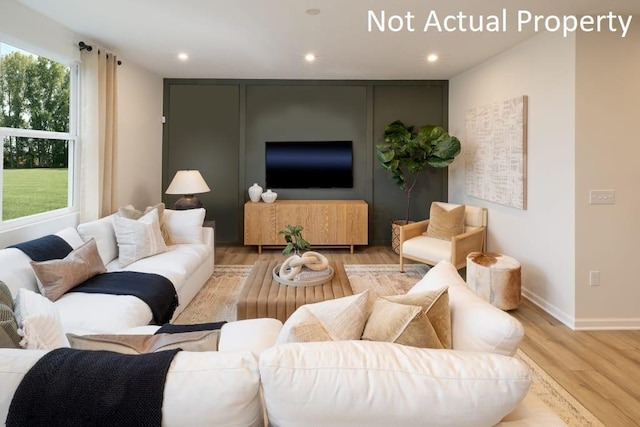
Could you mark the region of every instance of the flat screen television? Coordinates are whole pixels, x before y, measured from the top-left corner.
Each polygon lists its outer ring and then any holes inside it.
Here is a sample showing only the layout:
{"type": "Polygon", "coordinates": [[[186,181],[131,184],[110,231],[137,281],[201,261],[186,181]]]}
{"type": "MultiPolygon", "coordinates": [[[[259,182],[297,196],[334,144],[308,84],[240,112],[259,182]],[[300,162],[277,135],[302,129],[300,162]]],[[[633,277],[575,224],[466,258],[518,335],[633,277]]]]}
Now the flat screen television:
{"type": "Polygon", "coordinates": [[[303,142],[287,141],[268,141],[265,145],[265,162],[266,184],[267,188],[353,188],[353,152],[352,141],[307,141],[303,142]]]}

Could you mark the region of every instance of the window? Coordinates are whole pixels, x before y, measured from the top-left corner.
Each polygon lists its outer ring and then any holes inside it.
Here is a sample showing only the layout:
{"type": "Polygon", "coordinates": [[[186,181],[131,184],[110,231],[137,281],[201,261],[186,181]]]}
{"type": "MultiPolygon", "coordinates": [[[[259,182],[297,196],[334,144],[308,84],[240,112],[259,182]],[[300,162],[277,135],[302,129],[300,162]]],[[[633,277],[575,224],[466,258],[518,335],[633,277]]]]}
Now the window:
{"type": "Polygon", "coordinates": [[[75,124],[77,71],[76,65],[64,64],[0,42],[0,140],[3,144],[0,181],[0,224],[21,218],[69,208],[73,206],[74,183],[73,174],[77,133],[75,124]]]}

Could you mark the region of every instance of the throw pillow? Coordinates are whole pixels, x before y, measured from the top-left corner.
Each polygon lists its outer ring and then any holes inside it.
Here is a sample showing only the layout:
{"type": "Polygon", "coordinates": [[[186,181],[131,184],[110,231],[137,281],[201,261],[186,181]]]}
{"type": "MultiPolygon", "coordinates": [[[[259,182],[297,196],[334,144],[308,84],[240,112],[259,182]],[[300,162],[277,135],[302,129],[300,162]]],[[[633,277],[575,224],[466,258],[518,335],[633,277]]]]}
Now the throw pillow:
{"type": "Polygon", "coordinates": [[[66,258],[39,262],[30,261],[31,265],[39,282],[41,293],[52,301],[55,301],[71,289],[98,274],[107,272],[98,251],[96,242],[93,238],[86,243],[73,251],[66,258]]]}
{"type": "Polygon", "coordinates": [[[139,219],[154,209],[158,211],[158,215],[160,226],[161,233],[166,245],[170,245],[172,244],[166,225],[163,220],[163,216],[165,208],[165,203],[160,203],[153,206],[148,206],[143,212],[130,205],[125,206],[118,209],[118,215],[122,217],[135,220],[139,219]]]}
{"type": "Polygon", "coordinates": [[[114,218],[114,222],[116,238],[119,250],[119,263],[120,267],[125,267],[138,260],[144,258],[160,253],[166,252],[167,248],[161,233],[159,224],[158,211],[154,209],[137,220],[133,220],[116,215],[114,218]]]}
{"type": "Polygon", "coordinates": [[[278,337],[277,344],[282,344],[290,342],[302,342],[302,340],[321,341],[332,340],[336,341],[360,339],[369,311],[369,290],[355,295],[301,306],[287,319],[282,328],[278,337]]]}
{"type": "Polygon", "coordinates": [[[28,349],[44,349],[49,350],[61,347],[68,347],[68,342],[63,331],[61,321],[54,303],[46,297],[32,291],[24,289],[20,289],[14,301],[14,307],[17,324],[21,331],[23,338],[20,343],[21,347],[28,349]]]}
{"type": "Polygon", "coordinates": [[[379,297],[375,302],[364,329],[362,340],[383,341],[424,348],[451,348],[451,323],[447,287],[435,291],[383,297],[379,297]]]}
{"type": "Polygon", "coordinates": [[[6,284],[2,281],[0,281],[0,304],[4,304],[8,306],[12,311],[13,309],[13,298],[10,290],[6,284]]]}
{"type": "Polygon", "coordinates": [[[95,239],[101,257],[105,266],[109,264],[113,260],[118,257],[118,248],[115,235],[113,218],[118,215],[114,214],[99,219],[78,225],[77,229],[80,236],[84,242],[88,242],[91,238],[95,239]]]}
{"type": "Polygon", "coordinates": [[[0,303],[0,348],[20,348],[20,344],[21,338],[18,333],[17,323],[12,309],[4,303],[0,303]]]}
{"type": "Polygon", "coordinates": [[[202,236],[202,227],[205,217],[206,212],[204,208],[197,208],[199,209],[179,210],[164,209],[163,221],[166,226],[170,238],[173,244],[203,243],[202,236]]]}
{"type": "Polygon", "coordinates": [[[439,204],[435,202],[431,203],[429,223],[427,229],[426,236],[446,240],[451,240],[451,237],[464,233],[465,205],[460,205],[450,210],[447,210],[439,204]]]}
{"type": "Polygon", "coordinates": [[[142,335],[84,335],[66,334],[72,348],[86,350],[97,350],[112,351],[125,354],[141,354],[180,348],[186,351],[217,351],[220,330],[212,330],[210,331],[199,331],[170,334],[142,335]]]}
{"type": "Polygon", "coordinates": [[[21,339],[18,333],[18,328],[13,309],[13,302],[11,292],[4,282],[0,281],[0,348],[20,348],[19,344],[21,339]]]}

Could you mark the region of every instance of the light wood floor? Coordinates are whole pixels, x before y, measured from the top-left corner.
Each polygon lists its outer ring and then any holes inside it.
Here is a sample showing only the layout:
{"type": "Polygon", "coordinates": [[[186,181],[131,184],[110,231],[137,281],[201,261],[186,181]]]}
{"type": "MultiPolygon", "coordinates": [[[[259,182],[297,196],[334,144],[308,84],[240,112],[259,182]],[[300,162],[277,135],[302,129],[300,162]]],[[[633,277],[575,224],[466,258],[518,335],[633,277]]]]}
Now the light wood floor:
{"type": "MultiPolygon", "coordinates": [[[[518,309],[510,312],[525,326],[525,336],[520,348],[607,426],[640,426],[640,331],[573,331],[525,299],[518,309]]],[[[354,254],[345,249],[323,249],[322,253],[346,264],[393,264],[398,262],[398,256],[386,247],[357,248],[354,254]]],[[[248,247],[218,247],[216,251],[216,264],[252,264],[257,260],[283,259],[281,251],[277,249],[264,250],[259,256],[256,249],[248,247]]]]}

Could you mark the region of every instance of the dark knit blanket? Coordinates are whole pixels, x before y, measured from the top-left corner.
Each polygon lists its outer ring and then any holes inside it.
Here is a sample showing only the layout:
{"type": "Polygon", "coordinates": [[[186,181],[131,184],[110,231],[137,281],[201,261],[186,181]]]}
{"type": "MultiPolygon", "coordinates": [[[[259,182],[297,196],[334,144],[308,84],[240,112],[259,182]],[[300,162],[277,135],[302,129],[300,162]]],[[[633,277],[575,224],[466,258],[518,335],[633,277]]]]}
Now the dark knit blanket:
{"type": "Polygon", "coordinates": [[[36,239],[10,246],[11,247],[19,249],[32,259],[33,261],[40,262],[55,259],[63,259],[74,249],[62,238],[56,235],[48,235],[36,239]]]}
{"type": "Polygon", "coordinates": [[[150,308],[153,314],[153,319],[155,324],[161,325],[170,321],[178,305],[178,297],[175,288],[170,280],[163,276],[157,274],[129,271],[117,271],[97,275],[70,290],[69,292],[99,293],[121,295],[133,295],[144,301],[150,308]]]}
{"type": "Polygon", "coordinates": [[[185,325],[181,324],[170,324],[168,323],[161,326],[153,335],[166,333],[169,334],[190,332],[203,331],[207,331],[221,329],[228,321],[220,321],[218,322],[205,323],[195,324],[189,324],[185,325]]]}
{"type": "Polygon", "coordinates": [[[6,423],[7,427],[54,426],[103,426],[107,427],[161,426],[164,386],[167,373],[172,360],[179,349],[139,355],[127,355],[104,351],[95,351],[60,348],[44,355],[27,373],[18,387],[11,402],[6,423]]]}

